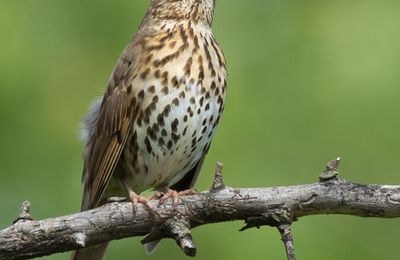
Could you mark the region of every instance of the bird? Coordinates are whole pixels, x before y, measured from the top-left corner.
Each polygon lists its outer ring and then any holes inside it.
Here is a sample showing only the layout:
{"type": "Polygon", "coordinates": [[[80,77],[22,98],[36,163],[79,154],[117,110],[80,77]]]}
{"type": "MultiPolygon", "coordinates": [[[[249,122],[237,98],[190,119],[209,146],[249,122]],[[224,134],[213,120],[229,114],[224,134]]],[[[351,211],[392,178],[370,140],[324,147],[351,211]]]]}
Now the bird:
{"type": "MultiPolygon", "coordinates": [[[[214,16],[215,0],[150,0],[149,7],[136,33],[119,58],[109,79],[103,96],[92,104],[87,116],[83,119],[81,136],[84,144],[84,161],[82,181],[83,185],[82,211],[92,209],[106,203],[108,197],[128,197],[134,204],[141,203],[151,207],[147,198],[142,197],[139,193],[150,189],[163,192],[163,199],[175,198],[193,188],[209,148],[224,109],[227,89],[227,67],[224,55],[215,38],[211,28],[214,16]]],[[[107,246],[107,242],[97,246],[75,251],[71,259],[77,260],[90,259],[103,259],[107,246]]],[[[154,251],[158,241],[144,245],[149,252],[154,251]]]]}

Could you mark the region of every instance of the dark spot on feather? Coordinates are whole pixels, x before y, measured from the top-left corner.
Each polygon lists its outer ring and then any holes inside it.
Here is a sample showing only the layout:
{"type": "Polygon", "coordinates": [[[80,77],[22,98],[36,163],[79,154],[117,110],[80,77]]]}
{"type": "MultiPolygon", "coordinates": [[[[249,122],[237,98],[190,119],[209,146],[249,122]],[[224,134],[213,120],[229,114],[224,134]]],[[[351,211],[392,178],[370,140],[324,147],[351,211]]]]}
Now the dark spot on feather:
{"type": "Polygon", "coordinates": [[[172,139],[175,143],[179,140],[180,136],[174,133],[172,133],[171,136],[172,139]]]}
{"type": "Polygon", "coordinates": [[[178,98],[174,98],[172,102],[174,104],[172,105],[179,106],[179,99],[178,98]]]}
{"type": "Polygon", "coordinates": [[[153,61],[153,65],[156,69],[157,68],[160,66],[161,62],[159,59],[157,59],[153,61]]]}
{"type": "Polygon", "coordinates": [[[146,135],[144,142],[146,146],[147,151],[150,155],[152,151],[152,147],[149,139],[146,135]]]}
{"type": "Polygon", "coordinates": [[[177,118],[171,122],[171,130],[174,132],[178,131],[177,130],[177,128],[179,124],[179,120],[177,118]]]}
{"type": "Polygon", "coordinates": [[[217,96],[218,96],[220,92],[220,89],[218,88],[216,88],[214,93],[216,97],[217,96]]]}
{"type": "Polygon", "coordinates": [[[148,64],[151,60],[153,56],[153,54],[149,54],[145,59],[145,64],[148,64]]]}
{"type": "Polygon", "coordinates": [[[165,124],[164,118],[163,114],[159,114],[157,117],[157,121],[160,126],[164,126],[165,124]]]}
{"type": "Polygon", "coordinates": [[[161,137],[159,137],[158,142],[160,146],[164,146],[165,144],[164,139],[161,137]]]}
{"type": "Polygon", "coordinates": [[[171,110],[171,105],[169,104],[167,105],[166,105],[163,111],[163,113],[164,117],[168,117],[169,114],[171,110]]]}
{"type": "Polygon", "coordinates": [[[223,100],[221,96],[218,96],[217,103],[222,105],[223,104],[223,100]]]}
{"type": "Polygon", "coordinates": [[[141,79],[144,80],[146,79],[150,71],[150,68],[148,68],[140,74],[141,79]]]}
{"type": "Polygon", "coordinates": [[[160,78],[161,74],[160,70],[156,70],[154,73],[155,78],[158,78],[156,79],[160,78]]]}
{"type": "Polygon", "coordinates": [[[159,130],[159,125],[156,123],[154,123],[152,127],[152,128],[154,132],[158,132],[159,130]]]}
{"type": "Polygon", "coordinates": [[[132,84],[130,84],[126,89],[127,94],[131,94],[132,90],[132,84]]]}
{"type": "Polygon", "coordinates": [[[197,143],[197,139],[195,136],[192,140],[192,142],[191,147],[195,147],[197,143]]]}
{"type": "Polygon", "coordinates": [[[174,76],[171,80],[171,82],[174,87],[178,87],[179,85],[179,81],[178,81],[176,76],[174,76]]]}
{"type": "Polygon", "coordinates": [[[155,86],[153,85],[149,87],[148,90],[150,93],[155,93],[155,86]]]}
{"type": "Polygon", "coordinates": [[[202,96],[199,101],[200,106],[203,106],[204,100],[204,96],[202,96]]]}
{"type": "Polygon", "coordinates": [[[156,50],[161,50],[164,46],[164,44],[162,43],[158,45],[154,45],[147,47],[146,51],[150,52],[156,50]]]}
{"type": "Polygon", "coordinates": [[[145,94],[144,90],[142,90],[138,93],[138,97],[141,99],[143,99],[145,94]]]}
{"type": "Polygon", "coordinates": [[[216,88],[216,84],[215,81],[212,81],[211,86],[210,85],[211,90],[214,90],[216,88]]]}
{"type": "Polygon", "coordinates": [[[167,86],[163,87],[161,91],[162,91],[162,94],[163,92],[166,96],[169,92],[169,90],[167,86]]]}
{"type": "Polygon", "coordinates": [[[147,130],[147,134],[152,140],[156,140],[157,137],[155,133],[151,127],[148,127],[147,130]]]}
{"type": "Polygon", "coordinates": [[[161,84],[165,86],[169,85],[168,84],[168,72],[166,71],[160,76],[162,77],[162,81],[161,84]]]}

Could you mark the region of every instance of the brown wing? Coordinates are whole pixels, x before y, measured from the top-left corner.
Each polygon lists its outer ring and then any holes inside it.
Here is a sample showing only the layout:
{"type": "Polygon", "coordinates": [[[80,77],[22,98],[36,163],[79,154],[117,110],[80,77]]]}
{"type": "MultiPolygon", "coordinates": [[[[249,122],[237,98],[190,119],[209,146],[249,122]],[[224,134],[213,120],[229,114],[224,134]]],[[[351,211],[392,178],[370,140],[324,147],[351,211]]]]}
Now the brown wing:
{"type": "Polygon", "coordinates": [[[138,55],[140,52],[140,45],[136,45],[134,40],[126,49],[123,53],[114,70],[109,81],[108,86],[101,105],[95,132],[90,138],[91,146],[89,153],[86,157],[83,177],[84,187],[84,191],[82,203],[82,210],[86,210],[97,206],[111,178],[121,154],[131,128],[133,120],[136,116],[136,110],[139,105],[135,95],[135,90],[132,85],[133,75],[137,68],[138,55]]]}

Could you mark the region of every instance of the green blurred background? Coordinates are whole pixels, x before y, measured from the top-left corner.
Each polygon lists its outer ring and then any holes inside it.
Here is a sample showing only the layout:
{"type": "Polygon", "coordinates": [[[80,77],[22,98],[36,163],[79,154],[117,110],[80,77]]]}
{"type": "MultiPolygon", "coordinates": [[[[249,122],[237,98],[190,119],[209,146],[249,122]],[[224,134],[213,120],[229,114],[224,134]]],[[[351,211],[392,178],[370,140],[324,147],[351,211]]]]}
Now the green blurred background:
{"type": "MultiPolygon", "coordinates": [[[[209,189],[216,160],[225,163],[225,182],[231,186],[244,187],[301,184],[316,181],[326,162],[338,155],[343,157],[341,175],[356,182],[395,184],[400,182],[399,165],[400,149],[400,1],[370,1],[218,0],[214,32],[226,55],[230,71],[228,100],[224,116],[196,188],[209,189]]],[[[148,1],[104,0],[0,0],[0,141],[1,145],[0,214],[0,229],[8,226],[18,213],[21,202],[27,199],[31,201],[33,218],[40,219],[72,213],[79,210],[81,193],[81,147],[77,135],[80,118],[86,113],[88,105],[96,96],[100,96],[115,62],[135,31],[147,7],[148,1]]],[[[302,219],[293,226],[298,259],[398,259],[399,220],[365,219],[347,216],[316,216],[302,219]]],[[[268,227],[239,234],[240,221],[201,227],[193,231],[199,249],[197,259],[286,259],[278,232],[268,227]]],[[[112,242],[107,259],[187,259],[171,240],[164,241],[154,255],[146,256],[138,238],[112,242]]],[[[44,259],[67,259],[69,253],[50,256],[44,259]]]]}

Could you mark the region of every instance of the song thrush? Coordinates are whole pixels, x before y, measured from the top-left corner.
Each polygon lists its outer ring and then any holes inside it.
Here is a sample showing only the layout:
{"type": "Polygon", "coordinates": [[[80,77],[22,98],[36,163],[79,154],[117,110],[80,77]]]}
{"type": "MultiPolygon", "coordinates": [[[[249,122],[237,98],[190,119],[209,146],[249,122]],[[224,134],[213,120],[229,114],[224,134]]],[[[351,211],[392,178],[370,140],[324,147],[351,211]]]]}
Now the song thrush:
{"type": "MultiPolygon", "coordinates": [[[[215,0],[151,0],[149,8],[136,34],[123,52],[112,73],[103,98],[95,102],[84,122],[83,139],[85,143],[83,181],[84,186],[82,210],[87,210],[99,206],[107,197],[129,195],[133,202],[147,202],[137,194],[148,189],[163,190],[170,189],[178,191],[188,190],[193,186],[199,172],[224,108],[227,72],[225,59],[211,31],[215,0]]],[[[78,251],[74,254],[74,259],[102,259],[107,244],[78,251]]],[[[154,249],[154,243],[147,246],[149,250],[154,249]]]]}

